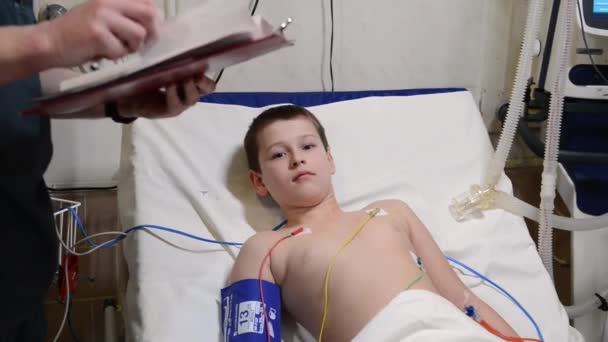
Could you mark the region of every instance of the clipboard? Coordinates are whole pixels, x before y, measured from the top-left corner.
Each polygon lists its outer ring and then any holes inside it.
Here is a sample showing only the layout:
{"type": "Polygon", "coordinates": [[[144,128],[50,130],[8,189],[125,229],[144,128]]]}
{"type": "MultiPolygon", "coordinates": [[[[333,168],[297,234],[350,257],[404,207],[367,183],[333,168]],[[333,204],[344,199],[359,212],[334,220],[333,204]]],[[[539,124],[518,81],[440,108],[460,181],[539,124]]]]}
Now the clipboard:
{"type": "Polygon", "coordinates": [[[54,94],[37,98],[33,100],[28,108],[21,115],[51,115],[57,116],[78,112],[97,105],[153,91],[172,83],[179,82],[202,72],[216,72],[227,67],[258,57],[282,48],[293,45],[293,42],[286,39],[283,32],[292,21],[289,17],[280,27],[264,37],[255,37],[247,33],[238,33],[227,36],[210,43],[192,49],[162,62],[129,74],[102,82],[95,82],[64,90],[54,94]]]}

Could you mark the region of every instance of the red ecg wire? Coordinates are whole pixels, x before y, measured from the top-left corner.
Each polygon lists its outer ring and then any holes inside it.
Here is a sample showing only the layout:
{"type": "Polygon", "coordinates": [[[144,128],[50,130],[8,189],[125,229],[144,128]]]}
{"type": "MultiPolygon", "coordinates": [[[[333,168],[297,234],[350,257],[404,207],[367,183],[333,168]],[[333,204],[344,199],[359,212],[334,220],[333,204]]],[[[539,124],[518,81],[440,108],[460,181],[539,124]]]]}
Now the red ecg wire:
{"type": "Polygon", "coordinates": [[[494,335],[506,341],[513,342],[541,342],[541,341],[537,339],[523,338],[517,337],[507,336],[503,334],[493,327],[486,321],[482,319],[479,323],[487,330],[494,335]]]}
{"type": "Polygon", "coordinates": [[[264,266],[271,255],[274,249],[282,242],[288,238],[298,235],[304,231],[303,227],[298,229],[286,236],[285,236],[279,240],[273,245],[265,256],[260,266],[258,277],[260,295],[262,303],[262,307],[267,331],[267,341],[271,342],[270,331],[270,324],[266,310],[266,306],[265,302],[263,289],[262,284],[262,275],[264,266]]]}

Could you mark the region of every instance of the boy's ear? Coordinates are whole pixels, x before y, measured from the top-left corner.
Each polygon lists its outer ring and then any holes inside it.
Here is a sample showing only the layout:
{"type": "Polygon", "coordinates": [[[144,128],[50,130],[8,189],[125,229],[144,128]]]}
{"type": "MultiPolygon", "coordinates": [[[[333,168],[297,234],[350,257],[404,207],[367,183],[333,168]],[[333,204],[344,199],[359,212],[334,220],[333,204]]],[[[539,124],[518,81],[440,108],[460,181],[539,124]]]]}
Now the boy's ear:
{"type": "Polygon", "coordinates": [[[267,196],[269,193],[263,182],[262,178],[261,173],[251,170],[249,170],[249,178],[255,192],[259,195],[263,197],[267,196]]]}
{"type": "Polygon", "coordinates": [[[330,165],[331,174],[334,175],[336,171],[336,169],[334,161],[333,156],[331,153],[331,151],[327,151],[327,155],[328,161],[330,165]]]}

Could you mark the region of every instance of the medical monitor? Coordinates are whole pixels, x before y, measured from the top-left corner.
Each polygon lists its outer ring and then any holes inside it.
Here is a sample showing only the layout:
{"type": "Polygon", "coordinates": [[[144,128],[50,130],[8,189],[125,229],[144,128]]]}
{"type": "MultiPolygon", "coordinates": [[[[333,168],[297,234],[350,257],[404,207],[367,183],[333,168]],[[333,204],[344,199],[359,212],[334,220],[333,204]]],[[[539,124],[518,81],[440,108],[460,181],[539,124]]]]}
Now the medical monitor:
{"type": "MultiPolygon", "coordinates": [[[[582,26],[587,33],[597,35],[608,36],[608,0],[578,0],[582,12],[583,20],[582,26]]],[[[578,9],[575,17],[579,18],[578,9]]]]}

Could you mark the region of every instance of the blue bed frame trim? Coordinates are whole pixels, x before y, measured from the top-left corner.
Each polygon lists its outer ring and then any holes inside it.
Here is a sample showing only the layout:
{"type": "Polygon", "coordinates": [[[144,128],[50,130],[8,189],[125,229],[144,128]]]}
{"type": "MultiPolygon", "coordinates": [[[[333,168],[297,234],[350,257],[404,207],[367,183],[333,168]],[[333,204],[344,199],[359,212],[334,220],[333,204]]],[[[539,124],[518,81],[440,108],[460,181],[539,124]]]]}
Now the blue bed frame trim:
{"type": "Polygon", "coordinates": [[[363,98],[368,97],[391,96],[408,96],[457,92],[467,91],[462,88],[435,88],[433,89],[417,89],[395,90],[352,91],[326,92],[235,92],[213,93],[200,99],[200,102],[239,105],[257,108],[275,104],[288,103],[306,107],[314,106],[337,102],[363,98]]]}

